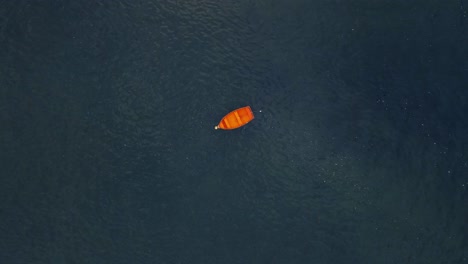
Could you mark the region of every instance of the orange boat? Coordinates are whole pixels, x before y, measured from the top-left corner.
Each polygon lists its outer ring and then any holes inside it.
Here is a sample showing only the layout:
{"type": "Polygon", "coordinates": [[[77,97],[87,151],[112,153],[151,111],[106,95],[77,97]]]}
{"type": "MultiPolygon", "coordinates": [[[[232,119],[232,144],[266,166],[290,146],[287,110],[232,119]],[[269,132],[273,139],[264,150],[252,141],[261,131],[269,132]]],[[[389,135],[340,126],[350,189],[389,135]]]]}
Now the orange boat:
{"type": "Polygon", "coordinates": [[[245,107],[239,108],[229,113],[225,116],[222,119],[219,123],[215,128],[216,129],[230,130],[238,128],[245,125],[255,118],[249,105],[245,107]]]}

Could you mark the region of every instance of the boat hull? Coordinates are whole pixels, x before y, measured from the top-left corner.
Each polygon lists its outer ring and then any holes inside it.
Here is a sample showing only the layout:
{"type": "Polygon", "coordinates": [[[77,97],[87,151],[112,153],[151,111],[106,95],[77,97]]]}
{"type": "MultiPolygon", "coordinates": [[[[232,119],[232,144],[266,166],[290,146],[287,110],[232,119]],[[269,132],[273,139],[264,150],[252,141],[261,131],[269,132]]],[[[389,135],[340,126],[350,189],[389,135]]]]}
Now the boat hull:
{"type": "Polygon", "coordinates": [[[222,119],[219,123],[215,128],[216,129],[230,130],[238,128],[243,126],[250,122],[250,121],[254,119],[254,116],[250,106],[246,106],[232,111],[222,118],[222,119]]]}

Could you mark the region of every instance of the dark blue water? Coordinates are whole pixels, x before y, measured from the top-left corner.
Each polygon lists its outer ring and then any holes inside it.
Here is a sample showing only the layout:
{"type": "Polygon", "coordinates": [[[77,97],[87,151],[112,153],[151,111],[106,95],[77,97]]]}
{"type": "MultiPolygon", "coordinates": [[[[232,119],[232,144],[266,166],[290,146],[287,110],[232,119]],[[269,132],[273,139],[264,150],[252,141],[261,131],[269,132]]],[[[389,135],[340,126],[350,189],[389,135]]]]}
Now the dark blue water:
{"type": "Polygon", "coordinates": [[[453,263],[468,263],[468,60],[468,4],[465,0],[387,1],[278,0],[260,1],[241,0],[157,1],[16,1],[0,2],[0,263],[453,263]],[[212,129],[224,114],[250,104],[257,118],[242,129],[225,132],[212,129]]]}

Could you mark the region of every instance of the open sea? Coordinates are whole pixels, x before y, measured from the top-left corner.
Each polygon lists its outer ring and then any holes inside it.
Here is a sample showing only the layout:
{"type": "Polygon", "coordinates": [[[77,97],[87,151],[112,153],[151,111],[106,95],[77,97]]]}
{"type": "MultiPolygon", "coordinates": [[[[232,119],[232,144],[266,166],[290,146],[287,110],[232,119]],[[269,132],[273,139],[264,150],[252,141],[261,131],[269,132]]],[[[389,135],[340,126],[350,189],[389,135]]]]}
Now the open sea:
{"type": "Polygon", "coordinates": [[[110,263],[115,264],[293,264],[468,263],[468,0],[120,0],[112,1],[4,0],[0,2],[0,264],[110,263]],[[232,132],[212,129],[229,111],[248,105],[254,110],[255,120],[232,132]]]}

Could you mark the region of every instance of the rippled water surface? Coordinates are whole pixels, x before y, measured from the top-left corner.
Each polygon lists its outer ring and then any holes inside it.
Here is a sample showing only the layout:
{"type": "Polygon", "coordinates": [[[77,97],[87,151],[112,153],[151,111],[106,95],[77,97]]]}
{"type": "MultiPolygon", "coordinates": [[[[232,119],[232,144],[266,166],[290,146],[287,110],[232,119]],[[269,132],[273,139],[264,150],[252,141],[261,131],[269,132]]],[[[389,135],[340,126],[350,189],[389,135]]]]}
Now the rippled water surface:
{"type": "Polygon", "coordinates": [[[468,1],[390,1],[272,0],[102,1],[17,1],[0,2],[0,153],[1,157],[0,198],[0,263],[468,263],[468,14],[468,1]],[[252,106],[256,117],[249,125],[235,131],[219,131],[212,129],[227,112],[246,105],[252,106]]]}

